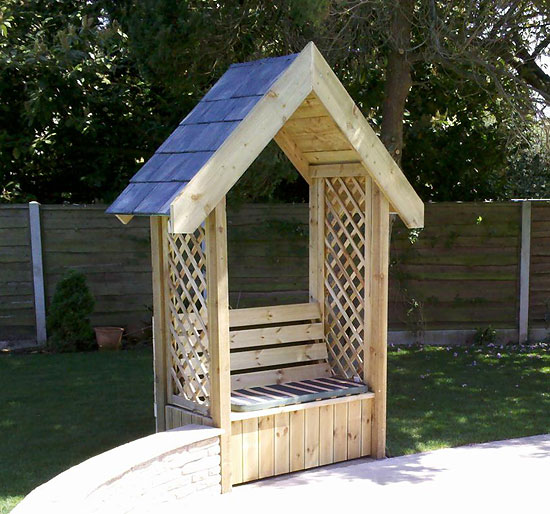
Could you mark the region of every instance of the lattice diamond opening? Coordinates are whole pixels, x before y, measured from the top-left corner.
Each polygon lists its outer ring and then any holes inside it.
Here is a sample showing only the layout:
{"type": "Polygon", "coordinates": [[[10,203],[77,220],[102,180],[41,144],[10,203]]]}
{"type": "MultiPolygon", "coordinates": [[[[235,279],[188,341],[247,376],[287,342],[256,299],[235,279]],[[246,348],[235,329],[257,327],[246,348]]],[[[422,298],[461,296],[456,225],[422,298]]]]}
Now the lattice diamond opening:
{"type": "Polygon", "coordinates": [[[206,293],[206,259],[204,251],[205,230],[201,227],[192,234],[167,234],[168,249],[169,303],[170,353],[168,357],[168,371],[170,375],[170,392],[184,402],[191,402],[191,407],[204,412],[208,410],[210,385],[208,372],[210,361],[208,347],[206,293]]]}
{"type": "Polygon", "coordinates": [[[324,181],[325,215],[325,331],[329,355],[329,361],[335,373],[350,378],[357,376],[362,378],[364,358],[363,351],[365,309],[364,305],[366,264],[365,259],[366,235],[366,218],[365,214],[366,196],[366,183],[363,177],[347,177],[345,178],[329,178],[324,181]]]}

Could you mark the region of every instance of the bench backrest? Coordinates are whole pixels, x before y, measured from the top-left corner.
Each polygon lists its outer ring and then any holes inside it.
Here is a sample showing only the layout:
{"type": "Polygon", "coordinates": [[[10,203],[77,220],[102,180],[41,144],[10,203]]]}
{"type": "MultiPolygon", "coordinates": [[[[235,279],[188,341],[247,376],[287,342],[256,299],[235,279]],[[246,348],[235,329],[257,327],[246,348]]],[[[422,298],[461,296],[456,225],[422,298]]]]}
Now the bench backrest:
{"type": "Polygon", "coordinates": [[[230,310],[230,335],[232,388],[237,389],[292,381],[331,376],[320,310],[319,303],[298,304],[230,310]]]}

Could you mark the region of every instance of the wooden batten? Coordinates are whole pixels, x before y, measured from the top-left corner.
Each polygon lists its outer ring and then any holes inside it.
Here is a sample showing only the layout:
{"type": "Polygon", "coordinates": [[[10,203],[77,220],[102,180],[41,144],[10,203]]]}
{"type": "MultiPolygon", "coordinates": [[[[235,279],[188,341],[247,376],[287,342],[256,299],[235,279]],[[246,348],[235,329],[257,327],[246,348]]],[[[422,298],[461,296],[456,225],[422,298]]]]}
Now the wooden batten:
{"type": "Polygon", "coordinates": [[[230,412],[230,392],[231,388],[230,375],[229,308],[228,270],[227,265],[227,232],[225,198],[224,197],[207,218],[206,225],[207,299],[209,349],[210,359],[210,367],[209,371],[211,383],[210,400],[210,413],[215,427],[223,428],[224,432],[220,437],[221,459],[221,482],[222,492],[227,492],[231,490],[231,468],[230,443],[231,435],[230,412]]]}
{"type": "Polygon", "coordinates": [[[325,164],[309,165],[309,174],[311,178],[321,178],[344,177],[366,176],[368,173],[365,167],[360,163],[336,163],[332,164],[325,164]]]}

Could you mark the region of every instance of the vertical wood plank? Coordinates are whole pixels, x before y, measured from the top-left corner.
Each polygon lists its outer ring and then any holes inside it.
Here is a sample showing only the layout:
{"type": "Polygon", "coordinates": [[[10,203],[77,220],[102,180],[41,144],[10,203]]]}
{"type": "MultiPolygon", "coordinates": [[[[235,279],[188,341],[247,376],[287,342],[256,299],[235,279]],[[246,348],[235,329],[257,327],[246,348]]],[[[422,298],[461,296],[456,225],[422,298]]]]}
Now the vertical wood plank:
{"type": "Polygon", "coordinates": [[[370,337],[366,338],[369,343],[369,364],[367,372],[368,376],[367,382],[375,394],[373,411],[372,434],[372,448],[371,455],[376,458],[381,458],[385,457],[386,431],[386,398],[387,376],[387,325],[388,291],[389,235],[389,205],[387,200],[376,185],[372,183],[371,190],[371,208],[372,230],[370,278],[371,287],[370,304],[370,337]]]}
{"type": "Polygon", "coordinates": [[[36,338],[37,344],[42,345],[47,343],[45,300],[43,264],[43,259],[40,216],[40,204],[35,201],[29,202],[29,221],[31,249],[32,269],[34,297],[36,332],[36,338]]]}
{"type": "Polygon", "coordinates": [[[305,420],[304,410],[292,411],[289,413],[290,423],[290,433],[289,437],[290,451],[290,471],[304,470],[305,454],[305,448],[304,431],[305,427],[304,418],[305,420]]]}
{"type": "Polygon", "coordinates": [[[315,408],[311,408],[305,409],[305,468],[311,468],[319,465],[319,449],[320,427],[320,418],[319,407],[315,408]]]}
{"type": "Polygon", "coordinates": [[[371,428],[372,406],[372,399],[361,400],[361,456],[366,456],[371,454],[371,428]]]}
{"type": "Polygon", "coordinates": [[[172,410],[169,406],[165,407],[165,413],[164,417],[165,423],[165,429],[168,430],[174,428],[173,421],[173,415],[172,410]]]}
{"type": "Polygon", "coordinates": [[[289,412],[284,413],[275,414],[275,474],[279,474],[288,473],[290,470],[290,459],[289,430],[289,412]]]}
{"type": "Polygon", "coordinates": [[[361,401],[353,401],[348,404],[347,443],[348,444],[347,451],[347,458],[352,459],[360,457],[361,435],[361,401]]]}
{"type": "Polygon", "coordinates": [[[518,339],[520,343],[525,343],[528,339],[529,296],[530,271],[531,221],[531,202],[525,201],[521,203],[521,241],[520,264],[520,283],[519,316],[518,339]]]}
{"type": "Polygon", "coordinates": [[[319,444],[320,448],[319,453],[319,464],[322,465],[330,464],[335,461],[333,456],[334,440],[334,405],[327,405],[319,408],[320,414],[320,439],[319,444]]]}
{"type": "Polygon", "coordinates": [[[259,445],[258,422],[258,418],[251,418],[242,421],[243,456],[243,482],[259,479],[259,445]]]}
{"type": "Polygon", "coordinates": [[[334,405],[334,462],[342,461],[347,459],[347,415],[348,403],[338,403],[334,405]]]}
{"type": "Polygon", "coordinates": [[[231,484],[243,483],[243,449],[242,426],[242,421],[234,421],[231,425],[231,438],[230,442],[231,446],[231,484]]]}
{"type": "Polygon", "coordinates": [[[229,328],[229,298],[227,256],[227,229],[225,196],[208,217],[206,221],[206,252],[207,286],[208,334],[210,361],[210,380],[211,384],[210,399],[211,415],[215,426],[223,429],[224,433],[220,437],[221,463],[221,484],[222,492],[230,491],[231,487],[230,440],[230,363],[229,328]]]}
{"type": "MultiPolygon", "coordinates": [[[[153,349],[154,371],[154,388],[156,432],[167,430],[165,415],[167,402],[166,395],[168,386],[166,353],[169,342],[167,335],[167,321],[166,317],[167,309],[166,287],[167,273],[165,246],[164,242],[166,238],[167,228],[166,221],[161,217],[153,215],[150,219],[151,247],[153,304],[153,349]]],[[[172,416],[169,428],[174,428],[174,420],[172,416]]]]}
{"type": "Polygon", "coordinates": [[[273,476],[275,472],[274,463],[274,440],[275,436],[274,423],[274,416],[264,416],[259,419],[259,478],[273,476]]]}

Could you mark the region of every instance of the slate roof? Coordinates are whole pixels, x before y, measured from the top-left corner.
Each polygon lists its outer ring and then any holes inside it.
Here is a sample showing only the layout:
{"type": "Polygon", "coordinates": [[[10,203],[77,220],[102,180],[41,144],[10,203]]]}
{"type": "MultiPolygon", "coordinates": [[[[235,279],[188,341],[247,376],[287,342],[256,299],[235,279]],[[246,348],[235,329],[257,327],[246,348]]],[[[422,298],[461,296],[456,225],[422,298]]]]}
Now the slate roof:
{"type": "Polygon", "coordinates": [[[135,174],[126,188],[106,211],[111,214],[152,215],[168,215],[170,211],[170,204],[186,185],[199,171],[262,97],[267,93],[272,85],[294,60],[298,54],[292,54],[287,56],[263,59],[245,63],[233,64],[173,132],[139,171],[135,174]]]}

